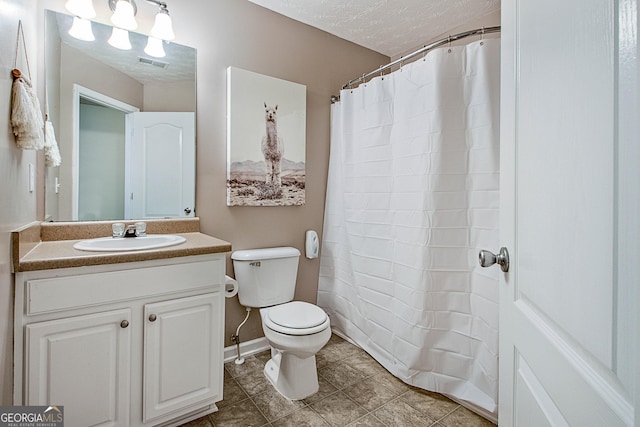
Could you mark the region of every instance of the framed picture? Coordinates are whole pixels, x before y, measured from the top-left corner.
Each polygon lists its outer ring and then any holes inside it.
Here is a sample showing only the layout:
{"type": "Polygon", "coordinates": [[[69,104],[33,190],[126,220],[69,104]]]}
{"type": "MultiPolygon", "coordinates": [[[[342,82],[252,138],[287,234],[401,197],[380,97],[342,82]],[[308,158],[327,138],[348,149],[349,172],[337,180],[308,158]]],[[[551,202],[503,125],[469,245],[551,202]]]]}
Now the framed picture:
{"type": "Polygon", "coordinates": [[[227,69],[227,94],[228,98],[227,113],[227,206],[298,206],[305,204],[306,107],[306,86],[276,78],[232,67],[227,69]]]}

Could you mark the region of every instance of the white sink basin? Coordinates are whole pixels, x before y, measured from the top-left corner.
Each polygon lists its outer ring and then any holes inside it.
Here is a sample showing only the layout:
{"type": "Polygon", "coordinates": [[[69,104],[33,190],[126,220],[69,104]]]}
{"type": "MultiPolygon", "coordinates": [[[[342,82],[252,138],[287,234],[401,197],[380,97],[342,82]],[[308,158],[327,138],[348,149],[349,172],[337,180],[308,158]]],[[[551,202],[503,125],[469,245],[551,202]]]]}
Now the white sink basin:
{"type": "Polygon", "coordinates": [[[184,237],[175,235],[163,234],[152,234],[144,237],[122,238],[117,238],[107,237],[91,239],[78,242],[74,244],[74,248],[80,250],[102,252],[129,251],[143,250],[166,247],[180,244],[186,241],[184,237]]]}

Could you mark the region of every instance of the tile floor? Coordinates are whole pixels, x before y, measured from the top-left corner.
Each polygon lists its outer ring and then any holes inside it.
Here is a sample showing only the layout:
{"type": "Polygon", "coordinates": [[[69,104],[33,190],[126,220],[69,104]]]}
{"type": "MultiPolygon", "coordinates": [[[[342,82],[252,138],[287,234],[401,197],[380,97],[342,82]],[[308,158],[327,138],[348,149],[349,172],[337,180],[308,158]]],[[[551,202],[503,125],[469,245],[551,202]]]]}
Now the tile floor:
{"type": "Polygon", "coordinates": [[[331,340],[317,355],[320,388],[319,392],[301,401],[289,401],[274,390],[263,374],[263,367],[270,357],[269,351],[247,357],[243,365],[236,365],[233,361],[225,364],[224,400],[218,403],[219,411],[186,424],[181,427],[262,426],[340,426],[386,426],[413,427],[494,426],[494,424],[441,395],[425,391],[405,384],[389,373],[365,352],[333,334],[331,340]]]}

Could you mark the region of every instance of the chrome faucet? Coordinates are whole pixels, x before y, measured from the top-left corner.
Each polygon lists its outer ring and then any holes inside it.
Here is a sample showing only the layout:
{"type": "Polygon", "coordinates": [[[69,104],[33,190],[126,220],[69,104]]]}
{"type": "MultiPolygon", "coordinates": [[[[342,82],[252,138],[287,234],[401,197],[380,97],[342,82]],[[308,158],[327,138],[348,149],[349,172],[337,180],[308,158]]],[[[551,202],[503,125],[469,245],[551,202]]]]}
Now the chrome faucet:
{"type": "Polygon", "coordinates": [[[125,223],[116,223],[112,224],[112,236],[115,238],[143,237],[147,235],[146,232],[146,223],[142,222],[137,222],[134,224],[132,224],[125,227],[125,223]]]}
{"type": "Polygon", "coordinates": [[[136,230],[136,226],[134,225],[127,225],[126,228],[122,237],[125,238],[132,237],[136,237],[137,235],[136,230]]]}

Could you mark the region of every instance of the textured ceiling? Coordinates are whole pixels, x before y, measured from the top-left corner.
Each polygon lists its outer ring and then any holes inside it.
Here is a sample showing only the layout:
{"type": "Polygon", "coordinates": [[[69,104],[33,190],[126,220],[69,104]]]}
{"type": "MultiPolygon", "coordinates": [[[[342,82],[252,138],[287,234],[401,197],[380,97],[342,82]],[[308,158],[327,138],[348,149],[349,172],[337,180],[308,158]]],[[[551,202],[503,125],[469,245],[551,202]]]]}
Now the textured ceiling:
{"type": "Polygon", "coordinates": [[[424,43],[431,41],[452,29],[500,9],[500,0],[248,0],[254,3],[296,20],[320,29],[357,44],[391,57],[398,56],[424,43]]]}

